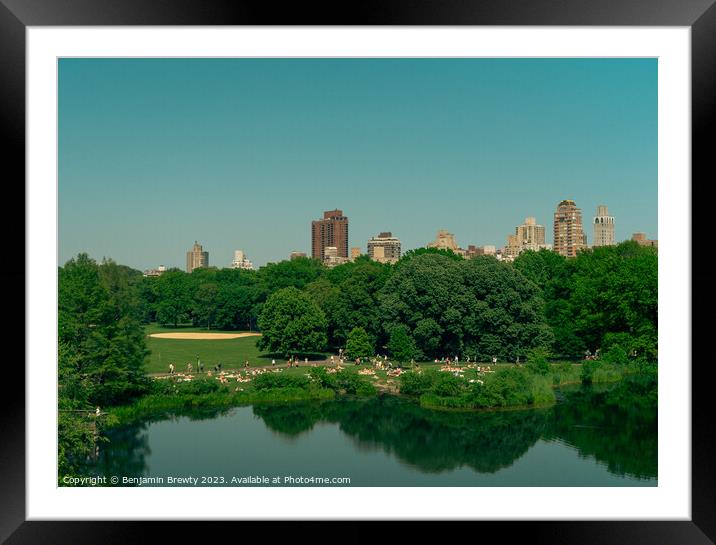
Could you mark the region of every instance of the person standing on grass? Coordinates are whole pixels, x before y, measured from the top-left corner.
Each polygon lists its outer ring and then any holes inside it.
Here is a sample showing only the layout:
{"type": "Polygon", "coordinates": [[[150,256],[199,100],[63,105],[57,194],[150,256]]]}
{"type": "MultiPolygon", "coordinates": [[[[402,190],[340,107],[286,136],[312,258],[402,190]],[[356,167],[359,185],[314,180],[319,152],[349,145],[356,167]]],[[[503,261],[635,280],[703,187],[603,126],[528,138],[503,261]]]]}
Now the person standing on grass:
{"type": "Polygon", "coordinates": [[[198,362],[197,367],[198,365],[198,371],[199,373],[203,373],[203,370],[204,366],[202,362],[198,362]]]}

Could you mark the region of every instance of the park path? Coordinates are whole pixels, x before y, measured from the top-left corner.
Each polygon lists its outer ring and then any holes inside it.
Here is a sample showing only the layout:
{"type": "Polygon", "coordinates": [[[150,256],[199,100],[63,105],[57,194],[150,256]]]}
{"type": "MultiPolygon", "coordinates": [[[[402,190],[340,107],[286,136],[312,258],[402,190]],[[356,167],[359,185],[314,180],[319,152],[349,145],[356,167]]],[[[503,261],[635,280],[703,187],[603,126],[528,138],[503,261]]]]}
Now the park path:
{"type": "MultiPolygon", "coordinates": [[[[275,366],[270,364],[261,366],[237,367],[222,368],[221,371],[226,372],[242,372],[248,370],[285,368],[289,368],[288,363],[276,364],[275,366]]],[[[301,362],[293,366],[294,367],[313,368],[314,364],[322,366],[333,367],[337,366],[338,362],[331,364],[329,359],[324,360],[314,360],[306,364],[305,362],[301,362]]],[[[146,376],[155,377],[170,376],[170,373],[166,372],[162,372],[160,373],[147,373],[146,376]]],[[[186,370],[176,370],[174,374],[186,374],[190,372],[185,369],[186,370]]],[[[194,369],[190,373],[193,375],[206,374],[207,371],[200,373],[194,369]]],[[[215,373],[212,367],[209,371],[215,373]]],[[[344,361],[344,367],[346,364],[344,361]]]]}

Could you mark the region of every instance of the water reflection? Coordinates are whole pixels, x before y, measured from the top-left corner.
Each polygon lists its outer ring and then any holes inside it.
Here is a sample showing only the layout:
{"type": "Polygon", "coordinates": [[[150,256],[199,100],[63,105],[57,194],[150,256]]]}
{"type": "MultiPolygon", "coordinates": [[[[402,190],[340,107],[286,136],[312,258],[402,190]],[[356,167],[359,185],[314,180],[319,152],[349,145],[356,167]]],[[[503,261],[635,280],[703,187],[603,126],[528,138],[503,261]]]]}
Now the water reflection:
{"type": "MultiPolygon", "coordinates": [[[[657,412],[656,379],[640,377],[609,387],[577,387],[561,390],[559,403],[549,408],[539,409],[483,412],[447,412],[422,409],[415,403],[392,396],[364,399],[343,399],[327,402],[253,406],[252,413],[273,433],[293,441],[311,433],[318,424],[334,425],[361,450],[377,450],[392,456],[422,473],[439,473],[467,467],[479,473],[494,473],[515,463],[540,439],[564,443],[577,450],[580,455],[604,464],[610,474],[640,479],[654,479],[657,475],[657,412]]],[[[110,444],[103,448],[95,472],[102,474],[147,475],[147,459],[150,455],[147,431],[150,421],[113,431],[110,435],[110,444]]],[[[173,415],[158,415],[152,422],[185,416],[193,420],[212,420],[224,414],[225,410],[202,410],[173,415]]]]}

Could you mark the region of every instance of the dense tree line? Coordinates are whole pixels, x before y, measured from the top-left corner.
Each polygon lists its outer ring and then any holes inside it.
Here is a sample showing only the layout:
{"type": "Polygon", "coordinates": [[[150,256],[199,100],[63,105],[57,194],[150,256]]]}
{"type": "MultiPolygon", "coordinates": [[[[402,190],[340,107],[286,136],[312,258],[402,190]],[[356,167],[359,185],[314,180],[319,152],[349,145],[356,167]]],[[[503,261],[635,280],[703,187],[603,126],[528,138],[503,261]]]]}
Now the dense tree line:
{"type": "MultiPolygon", "coordinates": [[[[261,349],[283,353],[303,353],[344,348],[351,357],[365,357],[368,352],[388,353],[400,361],[460,356],[488,361],[493,357],[508,361],[523,360],[533,349],[542,348],[557,356],[576,357],[599,350],[617,360],[635,355],[655,361],[657,345],[657,250],[628,241],[617,246],[583,251],[570,260],[551,251],[524,252],[511,264],[486,256],[466,260],[446,250],[424,249],[408,251],[396,265],[376,263],[363,256],[350,263],[328,269],[316,260],[303,258],[271,264],[256,270],[200,268],[189,274],[175,268],[158,277],[144,277],[137,271],[111,263],[97,265],[96,282],[136,320],[176,327],[187,324],[209,329],[262,330],[261,349]]],[[[77,258],[61,269],[61,306],[73,303],[62,295],[64,283],[73,281],[70,273],[79,266],[77,258]]],[[[87,321],[81,311],[69,310],[67,323],[87,321]]]]}
{"type": "Polygon", "coordinates": [[[232,329],[265,329],[264,347],[272,350],[317,351],[347,347],[352,333],[361,336],[361,355],[367,346],[380,353],[389,352],[401,360],[461,355],[488,361],[492,356],[512,361],[526,356],[532,348],[544,348],[561,357],[581,357],[588,351],[610,352],[615,360],[635,354],[651,360],[656,360],[657,334],[657,257],[656,250],[629,241],[619,245],[584,251],[572,260],[547,250],[523,252],[513,263],[500,262],[489,256],[466,260],[446,250],[420,249],[407,252],[396,265],[379,264],[364,257],[329,270],[314,260],[305,258],[268,265],[258,270],[199,269],[190,274],[174,269],[157,278],[144,278],[141,291],[146,320],[171,325],[187,323],[209,328],[232,329]],[[307,313],[287,330],[286,309],[297,305],[296,298],[301,298],[307,313]],[[316,341],[301,340],[300,346],[289,338],[298,339],[300,329],[316,341]],[[307,306],[306,297],[316,304],[307,306]]]}
{"type": "Polygon", "coordinates": [[[101,421],[94,417],[96,405],[102,407],[129,401],[143,394],[149,386],[144,369],[144,361],[148,353],[145,344],[143,326],[142,274],[106,259],[100,265],[83,253],[58,270],[58,421],[60,474],[70,472],[78,461],[76,457],[91,455],[101,421]]]}

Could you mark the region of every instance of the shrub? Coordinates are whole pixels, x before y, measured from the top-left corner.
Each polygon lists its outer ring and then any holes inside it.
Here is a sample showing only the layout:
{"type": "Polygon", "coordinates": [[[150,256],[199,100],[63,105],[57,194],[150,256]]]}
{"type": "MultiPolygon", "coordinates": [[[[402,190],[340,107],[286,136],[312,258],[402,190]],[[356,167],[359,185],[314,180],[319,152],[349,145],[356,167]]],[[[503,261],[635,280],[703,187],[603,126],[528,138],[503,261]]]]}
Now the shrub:
{"type": "Polygon", "coordinates": [[[345,370],[342,370],[335,374],[337,385],[347,393],[349,394],[366,395],[372,395],[376,393],[376,390],[373,384],[356,373],[345,370]]]}
{"type": "Polygon", "coordinates": [[[546,377],[538,376],[533,376],[531,381],[530,388],[531,403],[536,404],[541,404],[554,402],[556,398],[554,392],[554,391],[546,377]]]}
{"type": "Polygon", "coordinates": [[[591,384],[593,380],[594,373],[602,366],[601,361],[597,360],[588,360],[583,363],[580,377],[583,384],[591,384]]]}
{"type": "Polygon", "coordinates": [[[429,391],[432,387],[437,377],[437,373],[433,371],[425,371],[421,373],[412,371],[401,374],[399,379],[400,383],[400,393],[408,395],[421,395],[429,391]]]}
{"type": "Polygon", "coordinates": [[[532,396],[529,377],[526,370],[513,367],[501,369],[486,378],[485,383],[481,388],[472,388],[476,395],[475,398],[478,405],[484,407],[525,405],[531,403],[533,398],[532,396]]]}
{"type": "Polygon", "coordinates": [[[328,373],[325,367],[318,367],[311,370],[310,374],[312,378],[320,387],[325,388],[336,389],[338,386],[336,376],[333,374],[328,373]]]}
{"type": "Polygon", "coordinates": [[[543,348],[536,348],[528,352],[526,368],[533,374],[545,376],[550,373],[550,365],[547,358],[548,358],[549,354],[547,350],[543,348]]]}
{"type": "Polygon", "coordinates": [[[310,382],[308,378],[302,375],[291,375],[279,373],[265,373],[254,377],[253,382],[254,388],[259,391],[280,388],[291,388],[308,389],[310,385],[310,382]]]}
{"type": "Polygon", "coordinates": [[[612,382],[620,380],[624,374],[622,373],[623,366],[618,366],[610,364],[603,364],[593,372],[592,379],[592,383],[607,382],[612,382]]]}
{"type": "Polygon", "coordinates": [[[628,363],[628,356],[626,350],[623,349],[621,345],[616,344],[611,346],[607,352],[602,356],[602,361],[609,363],[621,365],[628,363]]]}
{"type": "Polygon", "coordinates": [[[435,380],[430,390],[430,392],[438,396],[442,396],[446,397],[459,395],[465,388],[465,380],[448,373],[441,372],[435,380]]]}

